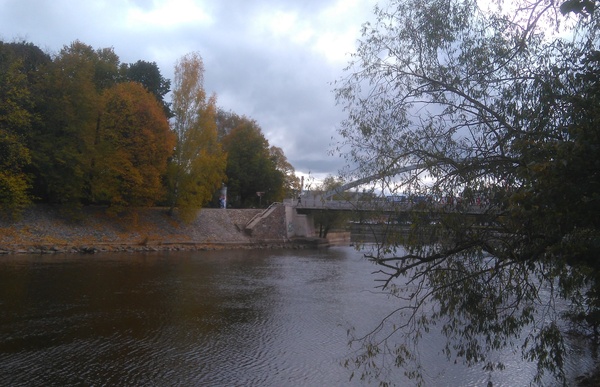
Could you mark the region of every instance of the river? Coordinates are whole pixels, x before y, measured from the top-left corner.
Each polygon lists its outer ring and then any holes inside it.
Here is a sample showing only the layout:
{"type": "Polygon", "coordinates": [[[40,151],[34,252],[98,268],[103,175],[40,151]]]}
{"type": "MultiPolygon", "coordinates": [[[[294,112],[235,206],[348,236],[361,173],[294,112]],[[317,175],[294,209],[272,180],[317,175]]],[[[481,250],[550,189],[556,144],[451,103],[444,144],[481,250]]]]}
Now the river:
{"type": "MultiPolygon", "coordinates": [[[[351,247],[336,247],[322,250],[243,250],[80,255],[17,255],[0,257],[0,385],[5,386],[147,386],[361,386],[369,383],[350,377],[351,371],[341,365],[356,347],[348,347],[347,329],[367,333],[391,308],[389,298],[375,291],[374,267],[351,247]]],[[[488,373],[476,367],[469,368],[449,363],[439,354],[442,343],[433,338],[423,342],[421,357],[424,361],[427,386],[480,386],[488,384],[488,373]]],[[[508,354],[506,370],[491,376],[495,386],[527,386],[535,367],[508,354]]],[[[592,365],[589,356],[577,355],[569,369],[573,375],[581,374],[592,365]]],[[[398,369],[392,375],[397,385],[412,385],[398,369]]]]}

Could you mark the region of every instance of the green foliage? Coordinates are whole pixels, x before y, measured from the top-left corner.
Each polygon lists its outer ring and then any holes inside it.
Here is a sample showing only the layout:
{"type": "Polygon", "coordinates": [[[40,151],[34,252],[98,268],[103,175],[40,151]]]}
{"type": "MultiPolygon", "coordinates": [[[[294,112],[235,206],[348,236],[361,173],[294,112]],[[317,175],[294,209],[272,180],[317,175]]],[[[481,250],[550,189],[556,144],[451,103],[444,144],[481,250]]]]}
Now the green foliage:
{"type": "Polygon", "coordinates": [[[0,95],[2,95],[2,99],[0,99],[0,127],[4,129],[12,132],[21,134],[27,132],[31,124],[32,116],[31,110],[32,106],[30,91],[28,85],[26,76],[23,70],[24,65],[23,60],[15,55],[11,47],[0,42],[0,95]]]}
{"type": "Polygon", "coordinates": [[[30,153],[24,142],[24,134],[28,132],[33,119],[31,94],[24,68],[24,60],[15,51],[16,45],[6,45],[0,42],[0,97],[0,148],[0,208],[3,214],[15,218],[32,201],[29,192],[30,180],[25,168],[31,163],[30,153]]]}
{"type": "Polygon", "coordinates": [[[3,215],[9,218],[14,218],[18,217],[23,209],[31,203],[31,198],[29,194],[30,183],[29,178],[23,169],[30,163],[30,156],[29,151],[17,137],[0,128],[0,209],[3,215]]]}
{"type": "Polygon", "coordinates": [[[229,134],[232,130],[244,120],[247,118],[242,117],[231,111],[227,112],[218,108],[216,117],[217,129],[219,141],[222,141],[225,136],[229,134]]]}
{"type": "Polygon", "coordinates": [[[281,188],[282,192],[278,196],[282,199],[276,199],[280,201],[284,198],[293,198],[297,197],[300,191],[301,187],[300,188],[301,183],[300,179],[296,176],[294,167],[290,164],[281,148],[272,145],[269,149],[270,157],[273,161],[277,170],[283,175],[284,180],[283,185],[281,188]]]}
{"type": "MultiPolygon", "coordinates": [[[[340,129],[349,163],[360,166],[353,177],[380,176],[377,185],[392,193],[407,192],[431,199],[414,206],[396,206],[400,216],[409,211],[412,224],[407,233],[382,243],[368,256],[382,268],[383,285],[404,302],[392,331],[374,331],[372,338],[385,349],[387,341],[374,339],[378,335],[399,338],[398,348],[408,348],[411,341],[437,323],[449,340],[444,350],[449,359],[494,370],[505,366],[492,360],[494,352],[508,346],[519,346],[522,357],[538,363],[537,383],[546,372],[565,383],[565,325],[576,321],[579,332],[597,341],[600,322],[600,246],[599,149],[600,63],[597,13],[590,11],[598,2],[567,1],[562,5],[541,0],[532,2],[422,1],[390,1],[389,6],[376,8],[377,23],[364,25],[363,38],[348,68],[350,74],[337,85],[336,96],[349,115],[340,129]],[[399,176],[395,172],[406,164],[423,166],[399,176]],[[555,308],[557,297],[567,301],[568,308],[555,308]],[[464,194],[462,203],[445,200],[464,194]]],[[[367,373],[378,353],[371,351],[357,363],[367,373]]],[[[419,363],[410,374],[420,379],[419,363]]]]}
{"type": "Polygon", "coordinates": [[[226,172],[227,176],[228,193],[230,200],[234,205],[246,207],[257,206],[261,203],[265,204],[283,199],[285,193],[284,189],[285,179],[284,172],[278,170],[277,161],[286,161],[277,158],[280,156],[272,157],[267,139],[265,138],[259,125],[253,120],[238,116],[235,120],[235,125],[223,139],[223,146],[228,155],[226,172]],[[257,197],[257,192],[265,193],[261,198],[257,197]]]}
{"type": "Polygon", "coordinates": [[[109,83],[109,63],[103,63],[98,70],[96,65],[101,62],[99,57],[91,47],[79,42],[75,42],[69,46],[65,46],[49,66],[45,89],[45,98],[43,102],[44,120],[38,126],[34,127],[32,137],[33,163],[39,175],[38,184],[43,185],[37,191],[44,191],[41,196],[50,202],[78,206],[85,200],[90,200],[88,181],[93,157],[95,134],[100,104],[100,88],[102,84],[109,83]]]}
{"type": "Polygon", "coordinates": [[[596,7],[595,1],[591,0],[568,0],[563,2],[560,6],[560,11],[564,14],[572,13],[579,14],[588,15],[592,15],[596,7]]]}
{"type": "Polygon", "coordinates": [[[137,62],[130,64],[125,64],[121,66],[121,71],[126,80],[140,83],[150,92],[155,95],[156,99],[162,104],[166,117],[170,118],[174,116],[170,108],[170,104],[164,100],[165,95],[170,91],[170,80],[166,79],[162,76],[156,62],[149,62],[138,60],[137,62]]]}

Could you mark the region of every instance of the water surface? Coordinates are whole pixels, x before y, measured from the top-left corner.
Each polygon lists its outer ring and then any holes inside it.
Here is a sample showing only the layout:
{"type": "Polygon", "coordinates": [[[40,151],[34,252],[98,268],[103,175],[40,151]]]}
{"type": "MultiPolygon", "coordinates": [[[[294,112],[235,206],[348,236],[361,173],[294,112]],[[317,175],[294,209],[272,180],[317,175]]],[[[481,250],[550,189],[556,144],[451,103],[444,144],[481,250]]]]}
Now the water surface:
{"type": "MultiPolygon", "coordinates": [[[[341,365],[352,354],[346,330],[353,328],[358,332],[366,332],[391,310],[390,299],[375,291],[374,267],[349,246],[324,250],[254,250],[199,252],[35,256],[25,255],[1,257],[0,265],[0,385],[21,386],[71,385],[242,386],[357,386],[369,384],[356,378],[349,381],[351,371],[341,365]]],[[[442,343],[433,335],[424,342],[421,356],[427,371],[426,380],[430,386],[478,386],[487,384],[489,376],[481,369],[450,365],[439,352],[442,343]]],[[[494,385],[505,386],[526,385],[534,370],[532,364],[522,363],[507,353],[508,370],[493,377],[494,385]]],[[[583,373],[590,363],[576,363],[570,370],[576,374],[583,373]]],[[[392,374],[398,385],[411,385],[399,371],[392,374]]]]}

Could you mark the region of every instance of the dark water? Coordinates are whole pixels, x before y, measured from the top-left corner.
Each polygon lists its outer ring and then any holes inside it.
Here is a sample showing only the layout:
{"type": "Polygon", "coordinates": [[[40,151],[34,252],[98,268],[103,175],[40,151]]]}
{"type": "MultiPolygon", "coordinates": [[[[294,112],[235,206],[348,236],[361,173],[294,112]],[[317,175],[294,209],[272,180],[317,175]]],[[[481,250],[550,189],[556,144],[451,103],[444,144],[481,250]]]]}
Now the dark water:
{"type": "MultiPolygon", "coordinates": [[[[127,386],[360,386],[368,383],[350,377],[350,371],[340,364],[353,352],[348,346],[347,329],[355,327],[358,332],[368,332],[390,309],[390,299],[374,291],[373,266],[361,258],[361,254],[348,247],[316,251],[236,251],[133,254],[42,256],[9,256],[0,258],[0,386],[91,386],[127,386]]],[[[481,369],[450,365],[439,353],[441,345],[434,337],[425,342],[421,355],[427,370],[427,384],[438,386],[478,386],[487,384],[488,375],[481,369]]],[[[509,386],[526,385],[534,371],[532,364],[522,363],[507,353],[507,370],[493,377],[494,385],[509,386]]],[[[589,357],[580,355],[570,370],[577,375],[590,367],[589,357]]],[[[398,372],[393,379],[400,385],[412,385],[398,372]]]]}

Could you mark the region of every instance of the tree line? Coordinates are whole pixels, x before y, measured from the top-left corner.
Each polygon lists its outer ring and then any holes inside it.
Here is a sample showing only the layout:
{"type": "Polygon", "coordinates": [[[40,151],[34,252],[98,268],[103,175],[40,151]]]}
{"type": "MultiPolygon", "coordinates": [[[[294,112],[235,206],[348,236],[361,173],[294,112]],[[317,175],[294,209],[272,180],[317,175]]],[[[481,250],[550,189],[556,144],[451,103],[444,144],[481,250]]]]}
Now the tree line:
{"type": "Polygon", "coordinates": [[[134,63],[122,63],[112,48],[96,49],[79,41],[66,45],[55,55],[48,54],[30,42],[0,42],[0,207],[5,215],[16,216],[34,202],[56,204],[75,209],[85,205],[105,205],[115,212],[138,207],[160,205],[190,220],[202,206],[217,204],[220,186],[227,184],[230,204],[239,207],[258,205],[257,192],[264,192],[261,202],[279,201],[299,187],[295,172],[280,148],[270,145],[256,121],[218,108],[216,95],[208,95],[204,89],[204,65],[199,53],[189,53],[176,62],[172,91],[171,81],[163,77],[156,63],[140,60],[134,63]],[[172,92],[170,103],[165,97],[172,92]]]}

